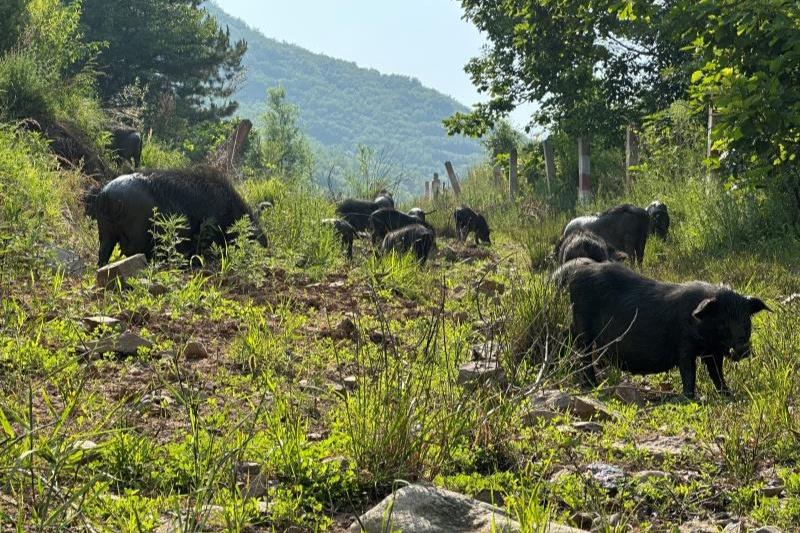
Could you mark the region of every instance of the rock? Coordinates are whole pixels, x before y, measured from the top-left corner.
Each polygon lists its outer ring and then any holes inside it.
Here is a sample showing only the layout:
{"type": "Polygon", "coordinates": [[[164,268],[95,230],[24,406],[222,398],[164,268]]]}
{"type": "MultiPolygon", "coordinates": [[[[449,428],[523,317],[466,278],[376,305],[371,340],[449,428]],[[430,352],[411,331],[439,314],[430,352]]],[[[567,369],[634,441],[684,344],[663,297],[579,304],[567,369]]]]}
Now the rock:
{"type": "Polygon", "coordinates": [[[683,454],[683,449],[691,442],[684,437],[674,436],[658,436],[637,444],[637,448],[645,451],[657,458],[662,459],[669,457],[678,457],[683,454]]]}
{"type": "Polygon", "coordinates": [[[640,407],[644,407],[645,402],[638,388],[630,384],[620,384],[615,387],[613,393],[615,397],[624,403],[630,404],[634,404],[640,407]]]}
{"type": "Polygon", "coordinates": [[[525,424],[529,426],[536,425],[539,420],[551,421],[562,416],[562,414],[546,409],[532,409],[522,414],[522,419],[525,424]]]}
{"type": "Polygon", "coordinates": [[[382,331],[374,330],[369,334],[370,341],[375,344],[381,346],[388,346],[397,344],[397,340],[393,335],[389,334],[384,334],[382,331]]]}
{"type": "Polygon", "coordinates": [[[114,352],[123,355],[133,355],[137,354],[140,348],[147,348],[152,347],[152,342],[142,338],[134,334],[129,331],[125,331],[116,337],[108,337],[100,339],[94,342],[91,342],[83,346],[84,350],[91,353],[105,353],[114,352]]]}
{"type": "Polygon", "coordinates": [[[714,524],[707,521],[702,521],[696,518],[692,520],[684,523],[679,527],[680,533],[719,533],[719,528],[714,524]]]}
{"type": "Polygon", "coordinates": [[[117,330],[124,330],[126,326],[124,322],[112,317],[98,315],[96,316],[91,316],[83,318],[82,321],[87,327],[90,332],[102,327],[117,330]]]}
{"type": "Polygon", "coordinates": [[[723,528],[723,533],[748,533],[745,525],[742,521],[738,520],[726,525],[724,529],[723,528]]]}
{"type": "Polygon", "coordinates": [[[349,391],[352,391],[356,389],[358,385],[358,381],[356,376],[348,376],[343,379],[343,384],[345,388],[349,391]]]}
{"type": "Polygon", "coordinates": [[[761,494],[766,497],[775,497],[780,496],[783,491],[785,487],[781,480],[775,479],[767,483],[767,485],[761,488],[761,494]]]}
{"type": "Polygon", "coordinates": [[[583,420],[597,420],[604,421],[617,419],[618,415],[609,409],[602,403],[587,397],[579,396],[573,396],[560,390],[543,390],[535,393],[531,400],[535,406],[544,406],[556,411],[563,412],[569,412],[574,416],[583,420]]]}
{"type": "MultiPolygon", "coordinates": [[[[385,531],[401,531],[405,533],[482,533],[497,532],[514,533],[520,531],[520,525],[499,508],[454,492],[434,487],[414,484],[401,488],[361,516],[359,520],[367,533],[381,533],[385,531]]],[[[581,533],[581,530],[552,523],[547,530],[551,533],[581,533]]],[[[349,533],[358,533],[362,530],[358,520],[349,529],[349,533]]]]}
{"type": "Polygon", "coordinates": [[[655,480],[662,479],[671,479],[671,475],[667,472],[656,470],[644,470],[642,471],[636,472],[633,476],[637,481],[642,482],[655,480]]]}
{"type": "Polygon", "coordinates": [[[488,341],[483,343],[474,345],[471,348],[471,355],[474,360],[487,360],[491,359],[496,360],[500,353],[500,347],[498,341],[488,341]]]}
{"type": "Polygon", "coordinates": [[[504,372],[496,360],[486,360],[482,361],[474,361],[466,363],[460,366],[458,380],[459,384],[468,388],[473,388],[478,385],[491,383],[502,386],[506,383],[504,372]]]}
{"type": "Polygon", "coordinates": [[[123,284],[124,284],[135,275],[147,267],[147,260],[143,254],[137,254],[99,268],[96,273],[96,286],[99,288],[105,288],[114,281],[119,278],[123,284]]]}
{"type": "Polygon", "coordinates": [[[577,430],[588,433],[602,433],[604,429],[602,425],[596,422],[590,421],[582,421],[580,422],[575,422],[571,424],[571,427],[577,430]]]}
{"type": "Polygon", "coordinates": [[[624,479],[624,472],[619,467],[601,462],[596,462],[585,466],[588,471],[601,487],[610,490],[614,490],[618,488],[624,479]]]}
{"type": "Polygon", "coordinates": [[[795,302],[800,302],[800,293],[794,293],[784,298],[781,302],[782,305],[789,305],[795,302]]]}
{"type": "Polygon", "coordinates": [[[86,265],[82,258],[74,251],[54,246],[49,246],[44,246],[45,252],[49,255],[46,262],[48,266],[56,270],[60,270],[69,277],[81,277],[86,270],[86,265]]]}
{"type": "Polygon", "coordinates": [[[344,385],[340,383],[335,382],[331,382],[328,384],[330,389],[335,393],[344,396],[346,392],[346,389],[344,385]]]}
{"type": "Polygon", "coordinates": [[[162,414],[168,412],[171,407],[175,402],[173,398],[167,394],[159,391],[155,391],[145,395],[140,400],[141,405],[147,407],[152,411],[162,414]]]}
{"type": "Polygon", "coordinates": [[[310,442],[316,442],[321,441],[325,438],[323,434],[318,432],[310,432],[306,434],[306,440],[310,442]]]}
{"type": "Polygon", "coordinates": [[[264,474],[259,473],[255,475],[245,477],[239,484],[242,496],[246,498],[261,498],[265,496],[270,488],[277,486],[278,482],[272,479],[268,479],[264,474]]]}
{"type": "Polygon", "coordinates": [[[601,531],[603,532],[608,531],[609,527],[614,528],[620,525],[622,521],[622,517],[621,513],[614,513],[606,517],[601,516],[594,519],[592,525],[592,531],[601,531]]]}
{"type": "Polygon", "coordinates": [[[470,320],[470,316],[468,312],[464,311],[457,311],[451,314],[451,318],[454,323],[458,325],[465,324],[470,320]]]}
{"type": "Polygon", "coordinates": [[[79,456],[79,463],[85,463],[97,457],[99,452],[97,443],[91,440],[78,440],[72,443],[72,451],[79,456]]]}
{"type": "Polygon", "coordinates": [[[754,530],[753,533],[783,533],[781,529],[777,527],[773,526],[764,526],[762,527],[758,527],[760,528],[754,530]]]}
{"type": "Polygon", "coordinates": [[[244,462],[237,465],[236,470],[238,475],[243,476],[254,476],[260,474],[263,468],[261,464],[257,462],[244,462]]]}
{"type": "Polygon", "coordinates": [[[570,522],[577,527],[585,530],[592,528],[595,520],[595,516],[593,514],[584,512],[577,512],[570,516],[570,522]]]}
{"type": "Polygon", "coordinates": [[[328,285],[329,288],[334,288],[334,289],[338,288],[342,288],[346,285],[346,281],[342,280],[338,280],[330,283],[328,285]]]}
{"type": "Polygon", "coordinates": [[[197,341],[189,341],[184,348],[183,355],[186,360],[193,361],[204,359],[208,357],[208,353],[206,348],[201,342],[197,341]]]}

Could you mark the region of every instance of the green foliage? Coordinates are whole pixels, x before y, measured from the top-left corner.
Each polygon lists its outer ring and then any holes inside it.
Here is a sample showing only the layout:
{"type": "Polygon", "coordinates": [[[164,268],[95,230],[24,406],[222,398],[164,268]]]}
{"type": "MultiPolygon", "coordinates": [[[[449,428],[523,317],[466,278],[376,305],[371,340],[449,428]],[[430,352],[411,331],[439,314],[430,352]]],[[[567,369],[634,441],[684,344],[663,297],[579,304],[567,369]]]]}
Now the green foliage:
{"type": "Polygon", "coordinates": [[[475,105],[471,113],[457,113],[445,122],[449,132],[481,136],[503,116],[521,102],[537,101],[540,107],[534,118],[539,125],[557,125],[572,135],[589,134],[618,129],[624,122],[655,110],[685,92],[687,53],[681,50],[681,26],[677,24],[681,2],[655,3],[646,0],[610,1],[558,0],[554,1],[524,0],[503,3],[462,0],[466,18],[487,35],[490,44],[484,55],[471,60],[465,67],[477,88],[490,96],[488,102],[475,105]]]}
{"type": "Polygon", "coordinates": [[[0,54],[4,52],[16,44],[18,38],[25,24],[27,17],[26,4],[26,0],[6,0],[0,7],[0,54]]]}
{"type": "Polygon", "coordinates": [[[80,20],[88,42],[103,43],[98,59],[103,75],[98,80],[99,94],[104,102],[109,102],[127,87],[137,82],[147,89],[147,121],[162,138],[182,139],[188,125],[215,120],[230,115],[237,107],[230,99],[236,78],[242,70],[241,59],[247,47],[243,41],[232,42],[228,32],[222,29],[196,0],[152,0],[136,3],[119,0],[83,0],[80,20]]]}
{"type": "Polygon", "coordinates": [[[259,162],[272,175],[276,175],[290,181],[309,178],[313,168],[313,158],[308,142],[300,128],[298,107],[286,101],[286,92],[282,87],[268,88],[267,95],[266,109],[261,116],[262,127],[260,131],[259,162]]]}
{"type": "Polygon", "coordinates": [[[175,149],[171,149],[153,139],[144,144],[142,152],[142,166],[146,168],[162,169],[183,168],[189,165],[189,160],[182,151],[175,149]]]}
{"type": "MultiPolygon", "coordinates": [[[[767,172],[773,167],[795,166],[800,152],[800,73],[793,67],[800,59],[800,6],[791,0],[751,0],[739,2],[728,0],[691,2],[687,6],[687,16],[690,21],[687,33],[692,40],[692,50],[700,62],[699,69],[692,74],[691,95],[700,106],[712,105],[717,118],[714,131],[715,148],[740,158],[750,167],[767,172]]],[[[759,182],[769,181],[769,177],[758,173],[759,182]]]]}

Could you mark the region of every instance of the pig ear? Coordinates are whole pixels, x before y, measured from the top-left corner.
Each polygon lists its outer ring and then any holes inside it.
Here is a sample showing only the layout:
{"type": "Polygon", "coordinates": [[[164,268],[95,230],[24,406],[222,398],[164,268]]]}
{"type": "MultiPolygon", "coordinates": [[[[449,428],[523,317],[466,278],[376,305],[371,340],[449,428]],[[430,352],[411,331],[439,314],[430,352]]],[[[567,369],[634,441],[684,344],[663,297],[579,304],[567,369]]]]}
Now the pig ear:
{"type": "Polygon", "coordinates": [[[761,299],[753,297],[748,297],[747,300],[750,313],[752,315],[764,310],[768,311],[772,311],[761,299]]]}
{"type": "Polygon", "coordinates": [[[708,318],[713,315],[716,311],[718,307],[718,301],[714,298],[708,298],[701,301],[695,309],[692,314],[693,317],[699,320],[702,320],[708,318]]]}

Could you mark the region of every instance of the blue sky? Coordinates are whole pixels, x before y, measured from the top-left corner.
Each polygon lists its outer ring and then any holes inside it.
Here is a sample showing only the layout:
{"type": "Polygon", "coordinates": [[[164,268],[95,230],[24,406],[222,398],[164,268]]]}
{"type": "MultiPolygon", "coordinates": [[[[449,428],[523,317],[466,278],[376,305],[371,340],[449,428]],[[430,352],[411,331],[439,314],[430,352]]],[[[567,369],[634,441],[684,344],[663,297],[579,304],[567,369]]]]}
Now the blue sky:
{"type": "MultiPolygon", "coordinates": [[[[416,77],[425,85],[452,96],[468,106],[481,99],[462,68],[470,58],[479,54],[485,41],[479,32],[470,23],[463,21],[460,3],[454,0],[217,0],[218,4],[229,13],[240,18],[269,37],[299,45],[312,51],[355,62],[360,66],[374,68],[386,74],[402,74],[416,77]]],[[[512,115],[512,123],[523,126],[530,114],[530,106],[512,115]]]]}

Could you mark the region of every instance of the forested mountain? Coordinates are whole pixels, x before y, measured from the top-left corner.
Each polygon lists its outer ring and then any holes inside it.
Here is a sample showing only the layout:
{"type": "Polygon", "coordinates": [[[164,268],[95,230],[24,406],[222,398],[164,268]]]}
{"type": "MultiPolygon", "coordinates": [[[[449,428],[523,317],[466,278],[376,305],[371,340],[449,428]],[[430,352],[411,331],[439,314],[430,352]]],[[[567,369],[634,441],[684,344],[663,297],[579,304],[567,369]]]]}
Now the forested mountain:
{"type": "Polygon", "coordinates": [[[208,3],[207,8],[218,20],[222,27],[229,26],[232,40],[245,39],[249,45],[245,55],[246,77],[235,97],[240,103],[239,115],[256,120],[264,109],[267,88],[279,85],[285,87],[287,99],[299,107],[301,120],[305,133],[333,154],[354,153],[360,143],[389,153],[392,159],[403,167],[405,177],[412,182],[405,185],[412,190],[434,172],[443,173],[443,161],[450,160],[461,170],[481,156],[482,150],[479,143],[462,137],[447,137],[441,121],[457,111],[465,111],[466,107],[446,95],[425,87],[416,79],[398,75],[384,75],[373,69],[361,68],[353,63],[310,52],[300,47],[271,39],[250,28],[242,21],[225,13],[216,5],[208,3]]]}

